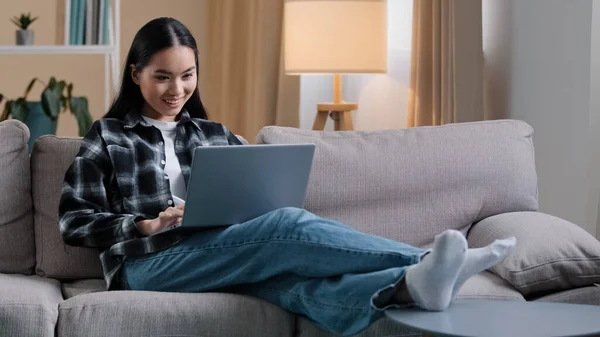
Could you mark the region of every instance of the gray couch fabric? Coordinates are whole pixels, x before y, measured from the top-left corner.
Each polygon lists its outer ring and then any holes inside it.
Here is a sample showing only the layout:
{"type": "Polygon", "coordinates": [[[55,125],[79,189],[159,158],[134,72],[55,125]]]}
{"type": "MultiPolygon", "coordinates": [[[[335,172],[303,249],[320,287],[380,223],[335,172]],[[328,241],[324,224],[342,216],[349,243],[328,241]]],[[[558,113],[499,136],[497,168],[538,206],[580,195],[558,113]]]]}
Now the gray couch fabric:
{"type": "Polygon", "coordinates": [[[0,274],[0,336],[54,336],[55,326],[58,319],[58,305],[63,299],[61,294],[59,281],[33,275],[29,276],[12,274],[0,274]]]}
{"type": "Polygon", "coordinates": [[[572,289],[548,295],[535,299],[537,301],[557,302],[566,303],[581,304],[596,305],[600,305],[600,284],[595,284],[595,285],[572,289]]]}
{"type": "Polygon", "coordinates": [[[166,293],[133,291],[111,291],[79,295],[61,303],[59,309],[60,314],[57,330],[59,336],[69,337],[134,336],[278,336],[284,337],[293,336],[294,316],[271,304],[255,298],[232,294],[211,293],[195,294],[166,293]]]}
{"type": "MultiPolygon", "coordinates": [[[[6,175],[0,182],[0,298],[0,336],[334,336],[317,327],[310,321],[255,298],[223,293],[184,294],[124,291],[106,292],[96,250],[64,246],[59,235],[56,214],[62,179],[81,143],[81,139],[44,136],[37,141],[30,158],[27,152],[27,130],[23,123],[15,121],[0,122],[0,162],[6,175]],[[34,269],[38,276],[19,275],[31,274],[34,269]]],[[[458,229],[464,232],[478,228],[472,224],[496,215],[514,212],[535,212],[537,208],[537,181],[534,165],[530,126],[521,121],[494,121],[390,131],[364,132],[320,132],[267,126],[258,136],[259,143],[309,142],[318,145],[306,202],[309,211],[344,222],[360,230],[420,246],[430,245],[434,235],[448,228],[458,229]]],[[[458,295],[457,300],[490,299],[524,301],[523,292],[492,270],[480,274],[468,281],[458,295]]],[[[550,292],[534,299],[576,303],[600,304],[600,289],[589,282],[572,289],[550,292]]],[[[417,334],[383,318],[356,336],[417,336],[417,334]]],[[[482,226],[470,241],[482,242],[494,237],[496,226],[482,226]]],[[[564,238],[576,247],[589,242],[576,236],[564,238]]],[[[532,255],[523,252],[516,255],[516,261],[527,261],[532,255]]],[[[519,234],[517,228],[500,234],[519,234]]],[[[532,242],[539,247],[544,244],[534,238],[532,242]]],[[[565,221],[566,228],[576,226],[565,221]]]]}
{"type": "Polygon", "coordinates": [[[104,279],[83,279],[85,280],[66,281],[61,283],[61,290],[64,298],[68,299],[75,296],[85,294],[96,292],[106,291],[107,287],[104,279]]]}
{"type": "Polygon", "coordinates": [[[461,289],[457,295],[456,300],[463,300],[480,299],[491,300],[502,300],[525,301],[523,295],[507,282],[498,276],[490,272],[485,271],[469,279],[461,289]]]}
{"type": "Polygon", "coordinates": [[[33,189],[34,219],[37,261],[36,270],[37,275],[61,279],[96,278],[103,278],[102,269],[97,250],[85,248],[67,246],[63,242],[58,229],[58,208],[64,174],[81,146],[81,140],[74,138],[63,138],[49,135],[39,137],[32,150],[31,157],[31,164],[33,189]]]}
{"type": "Polygon", "coordinates": [[[566,290],[589,285],[595,283],[600,283],[600,244],[597,239],[581,228],[559,218],[538,212],[512,212],[489,217],[474,226],[468,236],[469,247],[480,247],[490,244],[493,240],[513,236],[517,237],[517,245],[510,254],[503,261],[492,268],[495,274],[501,277],[516,288],[521,293],[528,298],[536,297],[541,294],[566,290]]]}
{"type": "Polygon", "coordinates": [[[532,128],[527,123],[516,121],[491,121],[431,127],[412,128],[404,130],[325,132],[270,126],[263,129],[258,136],[257,143],[315,143],[316,151],[305,206],[308,210],[325,217],[336,219],[360,230],[419,246],[430,244],[434,236],[446,229],[457,229],[466,233],[471,224],[493,215],[513,211],[538,210],[537,179],[532,141],[532,128]]]}
{"type": "Polygon", "coordinates": [[[0,124],[0,167],[3,175],[0,181],[0,273],[32,274],[35,264],[35,244],[33,238],[33,215],[32,210],[29,153],[27,142],[29,138],[29,131],[25,125],[17,121],[9,120],[0,124]]]}

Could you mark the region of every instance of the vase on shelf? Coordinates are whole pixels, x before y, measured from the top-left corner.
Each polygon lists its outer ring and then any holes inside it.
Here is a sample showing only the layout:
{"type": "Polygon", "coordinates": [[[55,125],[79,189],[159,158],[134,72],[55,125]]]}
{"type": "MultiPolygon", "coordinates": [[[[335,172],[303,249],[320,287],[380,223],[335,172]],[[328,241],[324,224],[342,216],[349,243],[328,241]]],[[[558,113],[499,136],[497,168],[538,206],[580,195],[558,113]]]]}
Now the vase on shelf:
{"type": "Polygon", "coordinates": [[[32,30],[26,29],[21,29],[16,31],[16,44],[19,45],[33,45],[34,37],[34,33],[32,30]]]}

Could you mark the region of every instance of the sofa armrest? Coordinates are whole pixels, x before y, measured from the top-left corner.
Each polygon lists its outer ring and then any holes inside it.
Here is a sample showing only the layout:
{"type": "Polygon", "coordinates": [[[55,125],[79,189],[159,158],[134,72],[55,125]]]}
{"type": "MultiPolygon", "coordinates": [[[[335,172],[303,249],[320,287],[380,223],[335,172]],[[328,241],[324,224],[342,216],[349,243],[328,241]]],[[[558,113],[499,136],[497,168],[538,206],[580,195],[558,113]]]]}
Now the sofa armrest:
{"type": "Polygon", "coordinates": [[[511,284],[525,296],[533,297],[547,293],[591,285],[600,282],[600,242],[580,227],[562,219],[550,215],[537,212],[516,212],[497,215],[485,219],[475,224],[469,232],[467,237],[470,247],[481,247],[487,245],[495,240],[515,236],[517,240],[517,245],[509,255],[500,263],[489,270],[511,284]]]}

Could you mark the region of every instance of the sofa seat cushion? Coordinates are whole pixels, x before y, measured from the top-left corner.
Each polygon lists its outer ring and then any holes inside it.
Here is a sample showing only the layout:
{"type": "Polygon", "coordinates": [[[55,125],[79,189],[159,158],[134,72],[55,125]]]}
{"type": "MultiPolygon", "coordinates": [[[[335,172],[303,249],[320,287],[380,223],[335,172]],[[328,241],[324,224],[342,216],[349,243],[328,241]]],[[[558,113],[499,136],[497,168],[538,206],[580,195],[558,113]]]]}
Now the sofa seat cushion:
{"type": "Polygon", "coordinates": [[[63,299],[61,294],[60,285],[58,281],[37,276],[29,276],[13,274],[0,274],[0,334],[3,336],[54,336],[55,327],[58,319],[58,305],[63,299]]]}
{"type": "Polygon", "coordinates": [[[63,296],[66,299],[79,295],[97,292],[105,291],[107,288],[106,283],[104,279],[86,279],[84,280],[78,280],[66,282],[61,282],[61,288],[63,296]]]}
{"type": "Polygon", "coordinates": [[[498,276],[488,271],[483,272],[474,276],[465,283],[457,295],[456,300],[467,299],[505,300],[525,301],[525,298],[512,286],[507,282],[498,276]]]}
{"type": "Polygon", "coordinates": [[[548,295],[535,299],[535,301],[556,302],[590,305],[600,305],[600,284],[596,284],[594,285],[585,287],[577,288],[548,295]]]}
{"type": "MultiPolygon", "coordinates": [[[[351,336],[354,337],[377,337],[381,336],[398,337],[420,337],[423,335],[416,330],[403,326],[386,318],[382,318],[374,323],[366,329],[357,334],[351,336]]],[[[313,321],[301,316],[297,316],[297,332],[296,336],[301,337],[339,337],[339,335],[326,331],[318,327],[313,321]]]]}
{"type": "Polygon", "coordinates": [[[59,310],[60,314],[57,332],[61,337],[80,336],[215,336],[293,336],[294,316],[287,312],[269,303],[255,298],[233,294],[217,293],[174,293],[135,291],[107,291],[80,295],[69,299],[60,304],[59,310]]]}
{"type": "Polygon", "coordinates": [[[35,264],[35,246],[33,232],[33,221],[30,168],[28,142],[30,134],[25,124],[15,120],[7,120],[0,123],[0,166],[2,173],[2,179],[0,179],[0,273],[23,274],[32,274],[35,264]]]}

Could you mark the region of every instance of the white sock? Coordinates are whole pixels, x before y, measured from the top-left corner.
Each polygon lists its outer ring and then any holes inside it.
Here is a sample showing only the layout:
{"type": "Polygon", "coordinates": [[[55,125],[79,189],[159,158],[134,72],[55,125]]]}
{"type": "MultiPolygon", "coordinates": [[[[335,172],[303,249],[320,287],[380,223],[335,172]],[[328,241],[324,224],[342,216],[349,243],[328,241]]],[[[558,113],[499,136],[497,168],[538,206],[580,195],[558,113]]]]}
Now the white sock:
{"type": "Polygon", "coordinates": [[[466,255],[466,259],[457,278],[453,291],[452,298],[454,298],[460,289],[468,279],[477,274],[494,266],[505,258],[516,244],[516,237],[511,237],[509,238],[495,241],[491,244],[485,247],[479,248],[468,249],[466,255]]]}
{"type": "Polygon", "coordinates": [[[434,311],[441,311],[446,309],[449,305],[452,298],[452,290],[458,275],[466,258],[467,242],[465,237],[459,232],[455,230],[448,230],[435,236],[434,245],[431,252],[419,263],[408,267],[405,278],[405,282],[409,293],[417,305],[424,309],[434,311]]]}

